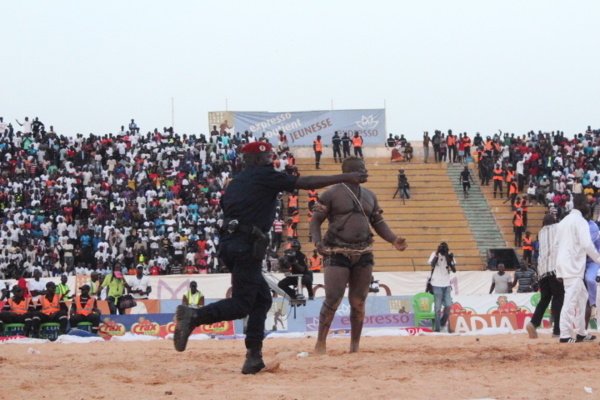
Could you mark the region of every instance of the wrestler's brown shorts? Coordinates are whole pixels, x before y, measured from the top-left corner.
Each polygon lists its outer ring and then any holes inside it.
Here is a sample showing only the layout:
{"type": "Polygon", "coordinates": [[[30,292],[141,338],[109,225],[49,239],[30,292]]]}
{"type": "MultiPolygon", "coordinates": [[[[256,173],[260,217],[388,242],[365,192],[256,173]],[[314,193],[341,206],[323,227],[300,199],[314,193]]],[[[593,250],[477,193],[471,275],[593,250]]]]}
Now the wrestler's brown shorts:
{"type": "Polygon", "coordinates": [[[340,267],[344,267],[350,269],[364,267],[374,264],[374,260],[373,253],[369,253],[353,255],[347,255],[336,253],[324,257],[324,267],[335,266],[340,267]]]}

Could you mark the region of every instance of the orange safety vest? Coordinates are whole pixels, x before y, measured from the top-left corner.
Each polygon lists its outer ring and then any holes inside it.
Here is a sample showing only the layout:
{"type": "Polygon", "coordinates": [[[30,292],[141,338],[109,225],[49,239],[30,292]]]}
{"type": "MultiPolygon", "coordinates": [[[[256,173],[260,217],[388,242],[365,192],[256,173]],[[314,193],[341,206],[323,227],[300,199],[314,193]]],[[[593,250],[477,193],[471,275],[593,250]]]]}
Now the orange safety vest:
{"type": "Polygon", "coordinates": [[[76,300],[76,314],[84,315],[87,316],[91,314],[93,312],[95,304],[95,299],[92,297],[89,298],[85,305],[85,306],[82,307],[81,300],[81,296],[77,296],[75,302],[76,300]]]}
{"type": "Polygon", "coordinates": [[[522,208],[523,200],[518,200],[520,201],[515,201],[514,203],[514,207],[517,208],[522,208]]]}
{"type": "Polygon", "coordinates": [[[291,196],[288,196],[288,207],[290,208],[299,206],[298,205],[298,196],[293,195],[289,195],[291,196]]]}
{"type": "Polygon", "coordinates": [[[491,151],[492,149],[493,142],[490,140],[485,143],[485,150],[487,151],[491,151]]]}
{"type": "Polygon", "coordinates": [[[287,236],[290,237],[294,237],[295,235],[295,234],[294,230],[293,225],[289,225],[287,228],[287,236]]]}
{"type": "Polygon", "coordinates": [[[292,222],[295,223],[299,223],[299,211],[295,211],[292,215],[292,222]]]}
{"type": "Polygon", "coordinates": [[[12,297],[8,301],[9,307],[10,305],[11,312],[21,315],[25,314],[29,311],[29,307],[31,298],[25,298],[18,304],[17,304],[12,297]]]}
{"type": "Polygon", "coordinates": [[[48,301],[47,296],[44,295],[44,296],[40,298],[40,303],[42,306],[41,312],[47,315],[50,315],[59,311],[60,311],[60,303],[61,295],[57,294],[55,294],[52,300],[53,301],[48,301]]]}
{"type": "Polygon", "coordinates": [[[502,171],[503,173],[502,169],[494,169],[493,172],[493,180],[503,180],[502,171]]]}
{"type": "Polygon", "coordinates": [[[319,140],[315,140],[313,141],[314,145],[314,151],[321,152],[322,152],[322,142],[319,140]]]}
{"type": "MultiPolygon", "coordinates": [[[[509,189],[509,194],[514,194],[518,193],[518,186],[515,184],[510,184],[509,189]]],[[[519,208],[518,206],[517,208],[519,208]]]]}
{"type": "Polygon", "coordinates": [[[317,190],[312,189],[314,190],[308,190],[308,197],[309,201],[316,201],[318,198],[318,194],[317,190]]]}
{"type": "Polygon", "coordinates": [[[465,147],[470,147],[471,145],[471,140],[468,136],[464,136],[462,140],[465,147]]]}
{"type": "Polygon", "coordinates": [[[453,136],[448,136],[447,139],[447,145],[449,146],[451,146],[455,145],[456,141],[456,138],[453,136]]]}
{"type": "Polygon", "coordinates": [[[522,239],[523,241],[523,247],[522,245],[523,250],[533,250],[532,242],[532,238],[528,238],[526,237],[522,239]]]}
{"type": "Polygon", "coordinates": [[[507,170],[506,175],[506,179],[505,177],[506,182],[510,182],[514,180],[515,172],[516,171],[513,171],[507,170]]]}
{"type": "Polygon", "coordinates": [[[521,203],[521,207],[523,212],[527,212],[528,210],[528,205],[529,207],[527,200],[523,199],[522,199],[521,203]]]}
{"type": "Polygon", "coordinates": [[[354,137],[352,138],[352,142],[354,147],[362,147],[362,139],[359,135],[359,137],[354,137]]]}
{"type": "Polygon", "coordinates": [[[322,267],[322,258],[320,257],[310,257],[309,259],[310,267],[309,267],[311,271],[321,271],[322,267]]]}
{"type": "Polygon", "coordinates": [[[516,213],[515,214],[515,218],[513,222],[513,223],[515,227],[519,227],[523,226],[523,216],[516,213]]]}

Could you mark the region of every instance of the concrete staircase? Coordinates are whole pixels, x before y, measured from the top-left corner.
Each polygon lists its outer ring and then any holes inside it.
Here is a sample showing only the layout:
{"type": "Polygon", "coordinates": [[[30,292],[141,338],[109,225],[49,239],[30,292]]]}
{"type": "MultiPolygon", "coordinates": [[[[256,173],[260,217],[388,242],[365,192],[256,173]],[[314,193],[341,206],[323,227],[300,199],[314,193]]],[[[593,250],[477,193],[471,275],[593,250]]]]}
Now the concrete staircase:
{"type": "Polygon", "coordinates": [[[504,248],[508,247],[506,241],[495,220],[495,216],[491,211],[488,202],[483,194],[477,178],[477,174],[472,164],[468,166],[475,183],[471,183],[471,188],[466,199],[464,198],[463,193],[462,183],[460,179],[460,174],[463,170],[466,164],[448,164],[447,171],[456,193],[461,199],[462,210],[472,231],[477,246],[483,263],[487,258],[487,250],[491,248],[504,248]]]}
{"type": "MultiPolygon", "coordinates": [[[[493,192],[493,182],[490,180],[490,186],[481,187],[482,192],[485,197],[494,216],[498,228],[502,233],[507,245],[506,247],[514,248],[518,256],[522,257],[522,249],[514,246],[514,234],[512,225],[513,211],[509,202],[505,203],[506,197],[506,184],[503,185],[504,194],[503,198],[498,197],[494,199],[493,192]]],[[[526,229],[531,232],[531,237],[535,240],[542,225],[543,218],[548,209],[542,205],[529,206],[528,219],[526,229]]],[[[523,193],[518,194],[521,198],[523,193]]]]}

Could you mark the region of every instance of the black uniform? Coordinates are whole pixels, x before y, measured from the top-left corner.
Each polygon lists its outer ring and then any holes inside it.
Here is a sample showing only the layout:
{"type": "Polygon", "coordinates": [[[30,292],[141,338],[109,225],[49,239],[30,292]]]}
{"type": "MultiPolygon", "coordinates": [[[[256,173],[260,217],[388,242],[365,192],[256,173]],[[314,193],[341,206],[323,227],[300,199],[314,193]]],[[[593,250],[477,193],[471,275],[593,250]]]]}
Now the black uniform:
{"type": "Polygon", "coordinates": [[[342,139],[338,136],[337,131],[332,138],[333,153],[334,159],[337,163],[337,158],[342,159],[341,146],[342,139]]]}
{"type": "MultiPolygon", "coordinates": [[[[278,193],[284,191],[292,192],[295,188],[296,176],[275,171],[272,166],[247,166],[245,170],[238,174],[228,186],[222,198],[222,204],[224,211],[224,228],[234,228],[233,220],[238,220],[237,229],[232,232],[225,230],[221,236],[219,256],[232,273],[232,297],[210,304],[203,308],[211,317],[210,323],[243,318],[249,316],[246,332],[246,347],[250,349],[262,345],[266,315],[272,304],[272,299],[270,289],[262,274],[262,257],[253,255],[255,242],[260,241],[256,231],[252,233],[254,227],[263,234],[268,233],[274,222],[278,193]]],[[[268,239],[264,244],[263,252],[268,244],[268,239]]]]}
{"type": "MultiPolygon", "coordinates": [[[[313,287],[313,275],[307,264],[307,257],[302,252],[292,249],[285,250],[284,256],[280,258],[279,263],[281,268],[294,274],[298,275],[302,274],[302,285],[306,287],[310,300],[314,299],[313,287]]],[[[278,287],[285,291],[291,299],[296,299],[296,292],[291,288],[296,286],[298,282],[297,278],[288,276],[283,279],[278,283],[278,287]]]]}
{"type": "Polygon", "coordinates": [[[345,134],[344,135],[341,140],[342,141],[343,151],[343,157],[345,158],[350,156],[350,147],[352,143],[352,139],[345,134]]]}

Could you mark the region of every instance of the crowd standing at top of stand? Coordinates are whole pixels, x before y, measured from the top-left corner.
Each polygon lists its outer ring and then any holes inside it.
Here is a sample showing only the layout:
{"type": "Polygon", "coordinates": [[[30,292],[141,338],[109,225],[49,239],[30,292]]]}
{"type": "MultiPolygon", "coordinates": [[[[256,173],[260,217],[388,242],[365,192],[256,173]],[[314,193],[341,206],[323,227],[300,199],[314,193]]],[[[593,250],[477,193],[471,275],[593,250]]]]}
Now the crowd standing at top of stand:
{"type": "MultiPolygon", "coordinates": [[[[232,133],[222,126],[213,128],[209,135],[176,134],[172,128],[155,129],[143,135],[133,119],[116,134],[64,136],[37,118],[8,123],[0,116],[0,215],[2,222],[0,229],[0,277],[5,279],[31,277],[36,269],[41,271],[43,276],[58,276],[64,274],[88,274],[94,271],[108,275],[113,269],[134,275],[137,265],[143,265],[146,274],[214,273],[227,271],[216,256],[222,217],[220,198],[227,184],[241,169],[240,149],[246,143],[258,140],[269,140],[264,136],[256,137],[250,133],[232,133]]],[[[294,158],[282,133],[278,140],[276,168],[297,174],[294,158]]],[[[283,203],[277,210],[282,213],[283,203]]]]}

